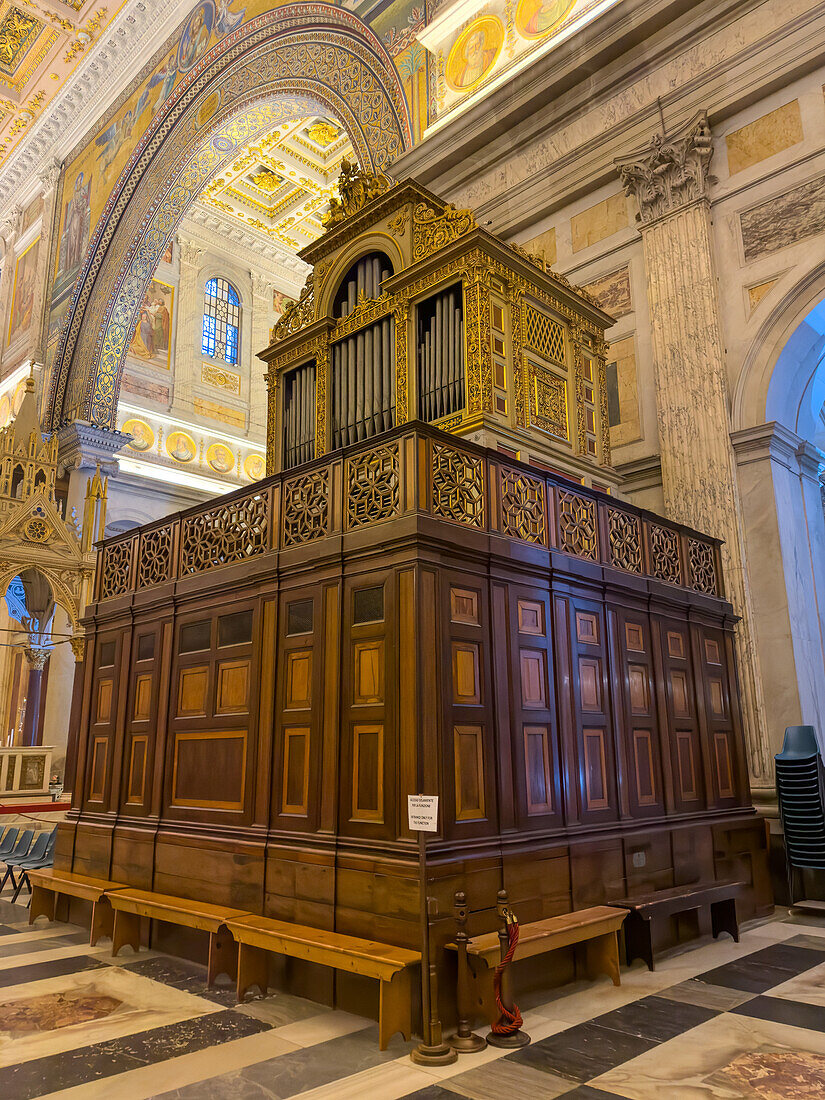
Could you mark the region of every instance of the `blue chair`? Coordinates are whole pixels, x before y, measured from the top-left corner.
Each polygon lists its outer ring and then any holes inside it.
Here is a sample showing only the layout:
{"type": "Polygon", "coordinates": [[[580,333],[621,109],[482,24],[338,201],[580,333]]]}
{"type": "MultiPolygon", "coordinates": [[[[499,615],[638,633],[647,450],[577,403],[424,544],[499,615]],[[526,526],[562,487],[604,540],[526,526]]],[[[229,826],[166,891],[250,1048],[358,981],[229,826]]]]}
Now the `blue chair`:
{"type": "Polygon", "coordinates": [[[0,884],[0,892],[1,894],[6,882],[11,874],[11,865],[15,863],[27,855],[31,847],[32,840],[34,833],[34,829],[27,829],[21,835],[13,851],[4,857],[0,857],[0,862],[4,863],[6,867],[6,872],[0,884]]]}
{"type": "Polygon", "coordinates": [[[31,887],[27,872],[32,869],[52,866],[54,861],[54,847],[56,842],[57,830],[56,825],[49,834],[43,833],[37,838],[28,855],[10,866],[12,880],[14,891],[11,901],[15,903],[23,885],[27,886],[29,893],[31,893],[31,887]],[[15,882],[14,873],[15,869],[19,874],[19,879],[15,882]]]}
{"type": "Polygon", "coordinates": [[[3,862],[6,856],[11,854],[20,831],[17,827],[10,827],[6,832],[4,837],[0,846],[0,862],[3,862]]]}

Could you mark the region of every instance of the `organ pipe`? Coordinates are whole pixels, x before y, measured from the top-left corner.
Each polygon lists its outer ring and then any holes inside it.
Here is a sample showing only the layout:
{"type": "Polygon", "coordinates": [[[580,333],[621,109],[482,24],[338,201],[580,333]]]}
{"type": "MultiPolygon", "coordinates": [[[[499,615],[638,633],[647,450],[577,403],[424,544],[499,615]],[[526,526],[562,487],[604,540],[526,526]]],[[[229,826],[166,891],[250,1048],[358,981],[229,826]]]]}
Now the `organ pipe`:
{"type": "MultiPolygon", "coordinates": [[[[332,445],[337,448],[368,438],[392,427],[394,422],[395,396],[393,360],[392,318],[386,317],[337,341],[332,347],[332,397],[331,401],[332,445]]],[[[386,257],[380,254],[365,257],[354,264],[338,291],[333,309],[334,315],[340,320],[349,316],[357,306],[360,299],[373,300],[381,294],[381,282],[392,274],[386,257]]]]}
{"type": "Polygon", "coordinates": [[[284,467],[289,468],[310,460],[314,455],[315,433],[315,391],[316,371],[315,362],[301,366],[284,376],[283,434],[284,446],[284,467]]]}
{"type": "Polygon", "coordinates": [[[464,362],[463,321],[460,288],[452,287],[432,297],[418,306],[418,325],[417,372],[419,417],[427,421],[436,421],[460,411],[464,406],[464,362]]]}

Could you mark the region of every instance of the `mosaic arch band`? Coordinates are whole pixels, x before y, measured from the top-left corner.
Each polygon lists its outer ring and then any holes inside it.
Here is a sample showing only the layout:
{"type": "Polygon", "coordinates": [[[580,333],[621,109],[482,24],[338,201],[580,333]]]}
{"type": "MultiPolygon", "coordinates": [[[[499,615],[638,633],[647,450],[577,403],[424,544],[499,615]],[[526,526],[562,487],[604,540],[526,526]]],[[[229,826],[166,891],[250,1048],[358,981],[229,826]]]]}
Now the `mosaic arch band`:
{"type": "Polygon", "coordinates": [[[66,255],[56,257],[50,328],[51,378],[48,415],[53,424],[79,414],[100,425],[114,425],[122,362],[133,333],[140,330],[140,314],[156,268],[189,204],[242,146],[277,123],[313,108],[338,119],[350,136],[359,162],[373,170],[387,164],[412,143],[409,113],[399,72],[377,35],[352,13],[326,5],[294,4],[252,17],[252,5],[232,11],[204,0],[184,23],[177,41],[159,58],[104,130],[85,144],[64,173],[64,194],[72,195],[72,209],[64,200],[64,223],[73,216],[81,239],[89,209],[90,242],[74,279],[66,255]],[[105,175],[109,186],[86,188],[105,175]],[[80,363],[96,363],[95,371],[84,370],[80,363]]]}

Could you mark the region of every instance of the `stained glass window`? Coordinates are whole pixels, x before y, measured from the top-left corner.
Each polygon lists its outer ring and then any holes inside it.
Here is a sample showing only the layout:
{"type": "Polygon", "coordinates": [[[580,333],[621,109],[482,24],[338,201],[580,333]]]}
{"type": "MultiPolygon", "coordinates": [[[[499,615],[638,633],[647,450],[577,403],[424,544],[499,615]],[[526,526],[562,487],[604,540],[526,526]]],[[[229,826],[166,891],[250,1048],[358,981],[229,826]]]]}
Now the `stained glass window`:
{"type": "Polygon", "coordinates": [[[238,360],[239,332],[241,311],[239,296],[233,285],[224,278],[217,277],[209,280],[205,287],[205,303],[202,334],[202,352],[213,358],[222,359],[228,363],[237,364],[238,360]]]}

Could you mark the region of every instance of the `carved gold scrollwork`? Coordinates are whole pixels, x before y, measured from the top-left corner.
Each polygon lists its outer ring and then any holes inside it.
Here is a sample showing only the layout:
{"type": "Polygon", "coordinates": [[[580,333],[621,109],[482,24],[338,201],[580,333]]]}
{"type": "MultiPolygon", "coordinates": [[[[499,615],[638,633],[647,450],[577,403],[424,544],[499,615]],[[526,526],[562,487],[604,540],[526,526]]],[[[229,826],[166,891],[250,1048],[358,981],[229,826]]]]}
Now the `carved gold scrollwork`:
{"type": "Polygon", "coordinates": [[[333,339],[337,340],[354,332],[358,329],[374,322],[392,312],[394,304],[394,296],[385,291],[377,298],[368,300],[361,291],[353,311],[347,316],[339,320],[333,333],[333,339]]]}
{"type": "Polygon", "coordinates": [[[272,340],[281,340],[293,334],[312,322],[315,318],[314,273],[311,271],[297,302],[289,306],[272,331],[272,340]]]}
{"type": "Polygon", "coordinates": [[[568,439],[567,385],[566,380],[555,375],[550,371],[535,364],[531,364],[531,371],[533,382],[533,397],[531,413],[531,423],[549,433],[560,438],[568,439]]]}
{"type": "Polygon", "coordinates": [[[413,260],[417,261],[425,258],[466,234],[476,227],[475,218],[470,210],[458,210],[452,206],[448,206],[445,211],[440,213],[423,201],[415,205],[413,212],[413,260]]]}

